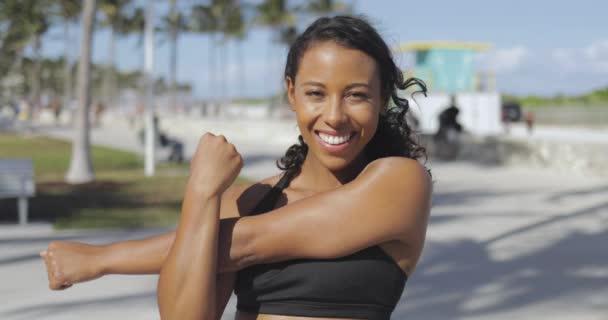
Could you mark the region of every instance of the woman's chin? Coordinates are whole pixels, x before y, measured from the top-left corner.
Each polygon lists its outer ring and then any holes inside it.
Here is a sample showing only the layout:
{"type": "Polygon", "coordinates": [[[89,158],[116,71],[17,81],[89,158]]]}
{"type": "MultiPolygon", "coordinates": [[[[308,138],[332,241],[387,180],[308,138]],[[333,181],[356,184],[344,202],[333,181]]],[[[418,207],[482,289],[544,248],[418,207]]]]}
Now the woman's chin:
{"type": "Polygon", "coordinates": [[[346,169],[352,164],[354,159],[341,157],[332,156],[328,156],[326,155],[321,161],[322,165],[330,171],[333,172],[338,172],[342,171],[346,169]]]}

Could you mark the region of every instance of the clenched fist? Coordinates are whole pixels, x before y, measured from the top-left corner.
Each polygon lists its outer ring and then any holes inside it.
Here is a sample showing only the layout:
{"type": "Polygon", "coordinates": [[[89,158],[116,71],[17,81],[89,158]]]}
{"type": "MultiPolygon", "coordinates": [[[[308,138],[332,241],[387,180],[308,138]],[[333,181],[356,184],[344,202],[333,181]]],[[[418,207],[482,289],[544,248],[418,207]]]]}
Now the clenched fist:
{"type": "Polygon", "coordinates": [[[95,246],[88,245],[74,242],[58,241],[54,241],[49,244],[48,248],[40,253],[41,256],[44,260],[47,272],[49,283],[49,288],[53,290],[60,290],[65,289],[76,283],[92,280],[102,276],[101,270],[99,270],[96,264],[97,260],[95,246]]]}
{"type": "Polygon", "coordinates": [[[216,195],[221,195],[234,181],[242,169],[243,163],[242,157],[236,150],[233,144],[229,143],[223,135],[216,136],[210,133],[205,133],[200,139],[195,153],[190,165],[190,176],[188,182],[188,188],[195,191],[209,196],[216,195]]]}

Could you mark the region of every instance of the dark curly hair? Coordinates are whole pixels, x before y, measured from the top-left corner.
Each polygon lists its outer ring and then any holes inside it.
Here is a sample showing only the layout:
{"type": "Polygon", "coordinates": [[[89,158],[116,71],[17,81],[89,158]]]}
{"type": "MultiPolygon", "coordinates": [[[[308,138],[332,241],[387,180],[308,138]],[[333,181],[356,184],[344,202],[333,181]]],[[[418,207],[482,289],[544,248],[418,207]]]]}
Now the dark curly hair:
{"type": "MultiPolygon", "coordinates": [[[[312,44],[327,41],[331,41],[345,47],[362,51],[374,59],[379,67],[382,101],[388,105],[392,99],[393,105],[380,114],[376,133],[366,147],[364,151],[372,161],[381,157],[400,156],[415,159],[426,158],[426,150],[418,143],[417,138],[407,122],[406,116],[409,109],[408,99],[398,97],[398,90],[404,90],[414,85],[418,85],[421,89],[413,93],[422,93],[426,96],[426,86],[424,82],[415,78],[404,79],[403,74],[394,61],[390,49],[375,29],[363,17],[343,16],[319,18],[308,27],[295,41],[291,46],[288,54],[284,73],[284,77],[295,81],[300,61],[305,52],[312,44]]],[[[304,160],[308,151],[308,147],[300,134],[298,144],[291,145],[281,159],[277,161],[277,166],[284,171],[300,167],[304,160]]]]}

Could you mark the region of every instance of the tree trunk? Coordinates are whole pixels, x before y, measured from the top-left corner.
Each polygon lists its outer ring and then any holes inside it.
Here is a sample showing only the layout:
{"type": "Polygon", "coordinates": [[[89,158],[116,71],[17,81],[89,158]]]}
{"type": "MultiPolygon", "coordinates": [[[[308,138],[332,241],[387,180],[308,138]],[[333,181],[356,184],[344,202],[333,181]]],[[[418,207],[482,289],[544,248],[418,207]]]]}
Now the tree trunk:
{"type": "Polygon", "coordinates": [[[178,43],[178,36],[176,32],[172,40],[170,58],[170,70],[171,68],[170,75],[170,107],[174,112],[177,111],[177,64],[178,46],[177,41],[178,43]]]}
{"type": "Polygon", "coordinates": [[[215,59],[215,37],[213,31],[209,35],[209,69],[208,73],[209,77],[209,105],[213,111],[213,115],[217,117],[217,109],[215,105],[215,72],[216,68],[215,59]]]}
{"type": "Polygon", "coordinates": [[[178,26],[174,24],[177,23],[177,17],[176,0],[172,0],[171,3],[170,15],[172,22],[170,26],[170,73],[169,77],[170,101],[170,108],[173,112],[177,112],[177,97],[176,99],[177,91],[176,81],[177,69],[177,60],[178,38],[178,26]]]}
{"type": "Polygon", "coordinates": [[[155,147],[157,140],[157,128],[155,119],[154,94],[154,77],[153,73],[154,61],[154,1],[146,1],[145,26],[145,36],[144,43],[145,51],[144,56],[145,98],[145,157],[144,170],[146,176],[154,176],[155,172],[155,147]]]}
{"type": "Polygon", "coordinates": [[[63,108],[67,110],[69,106],[71,100],[72,92],[71,88],[72,84],[72,78],[70,58],[70,48],[69,27],[69,23],[66,19],[64,22],[64,57],[64,82],[63,87],[64,91],[63,96],[63,108]]]}
{"type": "MultiPolygon", "coordinates": [[[[271,74],[268,75],[269,79],[272,79],[274,75],[273,68],[272,58],[273,44],[273,35],[274,29],[271,29],[269,45],[267,49],[267,65],[266,72],[271,74]]],[[[270,119],[274,111],[274,102],[275,104],[273,97],[272,90],[269,93],[267,111],[267,115],[270,119]]],[[[269,83],[270,88],[272,89],[272,87],[269,83]]]]}
{"type": "Polygon", "coordinates": [[[236,96],[242,97],[246,97],[247,95],[247,85],[246,87],[247,81],[247,75],[246,68],[244,60],[243,51],[243,40],[239,38],[238,43],[238,47],[236,51],[238,56],[238,62],[240,74],[240,80],[239,78],[240,88],[240,93],[236,96]]]}
{"type": "Polygon", "coordinates": [[[102,96],[101,100],[108,106],[112,103],[112,95],[113,95],[111,86],[113,82],[114,66],[115,46],[115,31],[113,25],[110,28],[110,35],[106,68],[103,81],[102,88],[102,96]]]}
{"type": "Polygon", "coordinates": [[[41,47],[42,47],[40,35],[35,35],[34,42],[34,60],[31,77],[31,100],[29,104],[28,102],[29,109],[27,112],[27,116],[28,122],[33,119],[33,115],[40,107],[40,102],[41,89],[40,85],[41,81],[41,47]]]}
{"type": "Polygon", "coordinates": [[[78,103],[77,120],[75,134],[72,146],[72,155],[68,172],[66,175],[66,181],[73,184],[90,182],[95,179],[90,154],[90,123],[89,118],[90,92],[90,70],[93,29],[96,5],[96,0],[84,0],[82,15],[82,37],[79,63],[78,68],[78,87],[77,91],[78,99],[78,103]]]}
{"type": "Polygon", "coordinates": [[[220,97],[221,105],[224,106],[227,100],[226,89],[226,84],[227,62],[227,42],[223,38],[218,49],[219,51],[219,80],[218,80],[220,87],[220,97]]]}

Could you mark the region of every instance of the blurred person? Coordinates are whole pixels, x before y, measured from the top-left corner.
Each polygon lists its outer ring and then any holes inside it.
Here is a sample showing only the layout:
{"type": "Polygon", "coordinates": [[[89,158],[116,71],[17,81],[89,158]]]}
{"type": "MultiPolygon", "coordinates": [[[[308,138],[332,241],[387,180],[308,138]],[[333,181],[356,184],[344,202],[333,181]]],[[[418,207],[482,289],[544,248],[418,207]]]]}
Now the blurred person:
{"type": "Polygon", "coordinates": [[[449,106],[441,112],[438,117],[439,123],[439,128],[436,136],[440,138],[444,138],[448,133],[449,130],[455,130],[458,132],[462,132],[462,125],[459,123],[458,118],[460,111],[456,104],[456,98],[453,94],[450,98],[450,102],[449,106]]]}
{"type": "Polygon", "coordinates": [[[505,133],[505,134],[509,134],[511,129],[511,123],[514,122],[520,121],[521,117],[521,107],[519,103],[515,101],[505,101],[501,106],[501,119],[505,133]]]}
{"type": "Polygon", "coordinates": [[[56,96],[50,101],[48,106],[52,113],[53,113],[55,125],[59,124],[61,114],[62,106],[61,100],[57,97],[56,96]]]}
{"type": "MultiPolygon", "coordinates": [[[[165,132],[160,129],[159,118],[157,114],[153,114],[153,131],[155,135],[154,140],[156,145],[162,148],[169,148],[169,154],[167,158],[168,161],[180,163],[184,161],[183,144],[179,139],[170,136],[165,132]]],[[[139,130],[138,137],[141,145],[145,145],[145,127],[143,127],[139,130]]]]}
{"type": "Polygon", "coordinates": [[[339,16],[318,19],[299,36],[289,50],[284,75],[290,107],[295,113],[300,132],[299,143],[291,146],[277,164],[282,173],[249,185],[233,184],[242,166],[242,157],[225,138],[208,133],[201,137],[192,161],[180,218],[176,231],[149,238],[97,246],[74,242],[54,241],[41,254],[46,264],[51,289],[61,289],[108,274],[134,274],[159,273],[158,302],[162,319],[219,319],[233,290],[238,298],[236,320],[343,319],[361,319],[388,320],[402,294],[406,281],[413,273],[422,251],[430,208],[432,185],[430,173],[421,162],[426,150],[416,143],[405,117],[409,109],[407,100],[398,96],[398,91],[417,84],[426,92],[424,83],[416,79],[405,79],[394,62],[389,48],[374,28],[360,17],[339,16]],[[387,107],[391,99],[396,107],[387,107]]]}
{"type": "Polygon", "coordinates": [[[527,130],[530,135],[532,134],[535,122],[535,113],[532,111],[527,111],[525,114],[525,121],[527,130]]]}
{"type": "Polygon", "coordinates": [[[21,98],[18,105],[19,114],[18,119],[22,121],[26,121],[28,118],[31,111],[30,104],[29,100],[26,98],[21,98]]]}
{"type": "Polygon", "coordinates": [[[458,118],[460,111],[456,104],[456,98],[453,94],[450,98],[450,103],[448,107],[440,112],[438,117],[439,127],[433,138],[435,154],[441,159],[448,160],[456,158],[460,149],[460,135],[463,130],[463,126],[459,123],[458,118]]]}
{"type": "Polygon", "coordinates": [[[510,134],[511,120],[508,115],[508,113],[504,108],[502,109],[501,110],[501,120],[505,134],[510,134]]]}
{"type": "Polygon", "coordinates": [[[101,122],[101,119],[106,108],[103,102],[100,101],[95,104],[93,112],[94,112],[94,125],[96,126],[100,126],[101,122]]]}

